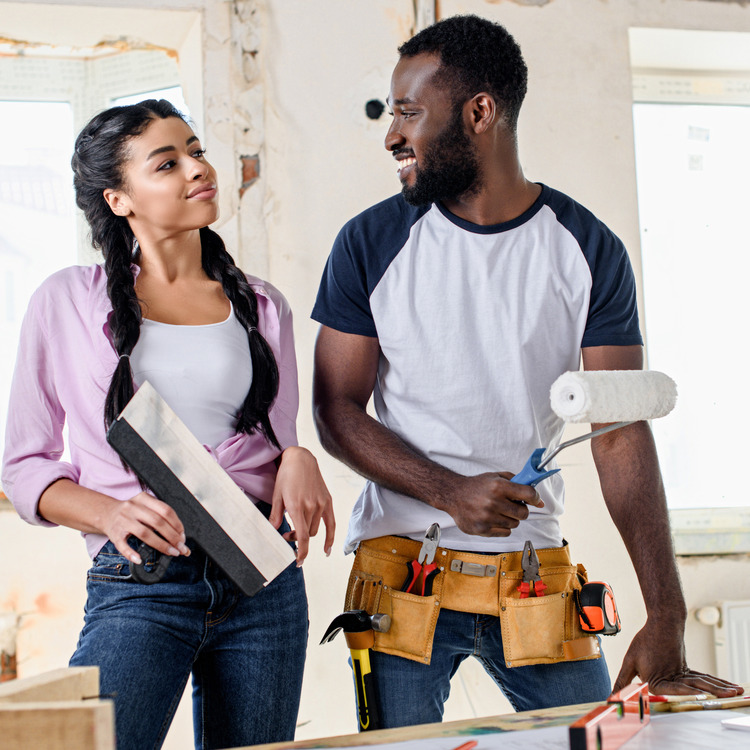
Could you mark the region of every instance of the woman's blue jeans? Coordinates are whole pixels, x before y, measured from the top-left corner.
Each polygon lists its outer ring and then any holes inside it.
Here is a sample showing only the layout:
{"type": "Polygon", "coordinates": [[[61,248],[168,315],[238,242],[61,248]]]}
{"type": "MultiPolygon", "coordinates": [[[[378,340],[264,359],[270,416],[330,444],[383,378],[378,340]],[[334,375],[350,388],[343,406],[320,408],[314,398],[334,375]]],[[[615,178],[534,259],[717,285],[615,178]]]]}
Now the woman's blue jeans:
{"type": "Polygon", "coordinates": [[[245,597],[201,551],[192,545],[192,556],[173,558],[162,581],[147,586],[128,579],[128,563],[109,541],[95,560],[87,579],[88,598],[84,626],[70,666],[97,665],[100,669],[100,694],[114,698],[118,750],[148,750],[161,747],[190,674],[193,678],[193,707],[195,746],[203,750],[293,740],[298,710],[308,632],[307,602],[302,571],[293,564],[254,597],[245,597]]]}
{"type": "Polygon", "coordinates": [[[440,610],[434,638],[431,663],[427,665],[400,657],[373,651],[370,656],[383,728],[442,721],[444,704],[450,694],[450,681],[462,661],[471,656],[477,658],[517,712],[554,706],[606,700],[612,690],[605,658],[591,660],[524,666],[508,668],[505,664],[499,618],[449,610],[440,610]]]}

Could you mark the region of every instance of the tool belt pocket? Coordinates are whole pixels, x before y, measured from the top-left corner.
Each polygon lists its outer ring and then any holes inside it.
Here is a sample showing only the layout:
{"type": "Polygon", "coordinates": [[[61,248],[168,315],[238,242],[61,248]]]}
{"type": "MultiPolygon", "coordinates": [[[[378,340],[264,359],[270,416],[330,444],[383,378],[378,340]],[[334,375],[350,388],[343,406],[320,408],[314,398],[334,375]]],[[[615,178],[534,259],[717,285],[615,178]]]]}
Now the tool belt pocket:
{"type": "Polygon", "coordinates": [[[370,614],[388,614],[392,621],[387,633],[375,632],[373,650],[399,656],[426,664],[430,663],[434,634],[440,609],[440,595],[442,591],[444,572],[438,575],[433,584],[433,593],[427,597],[404,592],[400,590],[406,575],[409,555],[391,554],[372,550],[360,545],[355,557],[347,588],[345,610],[361,609],[370,614]]]}
{"type": "Polygon", "coordinates": [[[537,664],[549,664],[565,661],[600,658],[599,641],[582,630],[574,600],[573,591],[586,581],[586,570],[581,565],[540,570],[541,578],[548,583],[548,589],[544,596],[521,598],[514,594],[500,598],[500,615],[503,646],[506,666],[513,667],[537,664]]]}

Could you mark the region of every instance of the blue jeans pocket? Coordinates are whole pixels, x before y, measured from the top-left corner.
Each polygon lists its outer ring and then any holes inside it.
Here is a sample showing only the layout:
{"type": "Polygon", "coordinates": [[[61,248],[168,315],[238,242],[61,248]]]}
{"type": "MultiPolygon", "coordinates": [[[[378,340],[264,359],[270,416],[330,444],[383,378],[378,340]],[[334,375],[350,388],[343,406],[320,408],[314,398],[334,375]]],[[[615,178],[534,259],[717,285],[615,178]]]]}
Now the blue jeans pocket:
{"type": "Polygon", "coordinates": [[[129,563],[127,559],[119,553],[114,545],[111,541],[107,541],[95,558],[92,565],[87,574],[87,580],[118,581],[128,580],[130,576],[129,563]]]}

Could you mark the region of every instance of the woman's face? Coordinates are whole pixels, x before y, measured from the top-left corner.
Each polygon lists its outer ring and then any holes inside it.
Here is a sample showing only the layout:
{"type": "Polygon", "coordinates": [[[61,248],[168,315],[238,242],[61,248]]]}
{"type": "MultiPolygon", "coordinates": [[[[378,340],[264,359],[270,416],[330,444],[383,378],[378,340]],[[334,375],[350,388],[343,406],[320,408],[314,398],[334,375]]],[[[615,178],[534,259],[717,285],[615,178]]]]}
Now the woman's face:
{"type": "Polygon", "coordinates": [[[135,235],[140,239],[163,240],[187,231],[202,228],[216,221],[219,215],[217,186],[215,170],[206,159],[198,138],[184,121],[176,117],[152,120],[142,134],[129,140],[124,168],[125,187],[121,190],[105,190],[104,195],[114,213],[127,218],[135,235]]]}

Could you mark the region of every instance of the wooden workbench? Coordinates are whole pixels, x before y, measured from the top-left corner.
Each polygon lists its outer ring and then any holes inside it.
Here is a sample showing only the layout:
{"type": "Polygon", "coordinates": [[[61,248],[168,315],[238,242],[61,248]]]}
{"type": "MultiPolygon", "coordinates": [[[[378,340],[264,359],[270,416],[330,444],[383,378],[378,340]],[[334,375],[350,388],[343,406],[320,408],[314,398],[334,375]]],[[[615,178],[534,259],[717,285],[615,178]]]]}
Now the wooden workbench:
{"type": "Polygon", "coordinates": [[[356,734],[300,741],[292,743],[275,743],[253,746],[253,750],[302,750],[314,748],[333,748],[374,745],[435,737],[465,737],[470,740],[470,736],[478,730],[493,731],[519,731],[550,726],[568,725],[582,716],[598,704],[592,703],[511,714],[491,717],[477,718],[449,722],[428,724],[394,729],[379,730],[356,734]]]}
{"type": "MultiPolygon", "coordinates": [[[[590,703],[488,717],[407,727],[293,742],[286,742],[257,745],[250,748],[237,748],[233,750],[308,750],[318,748],[344,748],[377,745],[432,738],[456,737],[456,746],[471,739],[478,739],[491,733],[516,732],[553,727],[568,726],[601,703],[590,703]]],[[[732,747],[750,747],[750,733],[726,730],[732,742],[732,747]]],[[[750,714],[750,708],[738,708],[731,711],[711,712],[725,717],[737,715],[741,713],[750,714]]],[[[672,749],[665,746],[662,750],[686,750],[683,737],[672,749]]],[[[669,715],[670,719],[678,717],[696,716],[704,711],[669,715]]],[[[718,745],[700,745],[700,738],[696,738],[698,742],[694,747],[704,750],[708,746],[718,745]]],[[[745,693],[750,696],[750,685],[745,685],[745,693]]]]}

